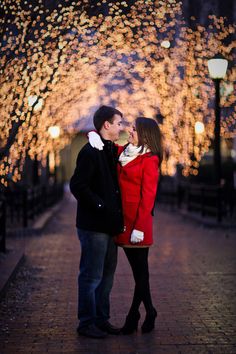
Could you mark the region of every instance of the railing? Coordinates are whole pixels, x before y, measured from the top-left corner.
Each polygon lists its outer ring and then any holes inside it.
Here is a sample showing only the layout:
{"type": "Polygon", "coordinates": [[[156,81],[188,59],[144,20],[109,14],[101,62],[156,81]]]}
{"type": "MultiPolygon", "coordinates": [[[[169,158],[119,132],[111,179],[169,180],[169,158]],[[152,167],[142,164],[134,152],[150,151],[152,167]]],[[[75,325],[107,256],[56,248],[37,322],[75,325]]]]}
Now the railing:
{"type": "Polygon", "coordinates": [[[5,252],[6,250],[6,206],[4,198],[0,199],[0,252],[5,252]]]}
{"type": "Polygon", "coordinates": [[[187,207],[188,211],[199,211],[202,217],[209,216],[215,216],[218,222],[221,222],[223,217],[227,214],[227,205],[223,188],[219,186],[192,185],[190,184],[187,188],[187,207]]]}
{"type": "Polygon", "coordinates": [[[225,218],[232,219],[236,205],[236,191],[233,187],[231,188],[224,186],[216,186],[201,184],[179,183],[174,183],[173,181],[160,184],[160,190],[158,198],[159,202],[180,209],[184,208],[190,213],[194,212],[200,214],[202,218],[213,217],[219,224],[225,218]]]}
{"type": "Polygon", "coordinates": [[[177,198],[178,193],[177,192],[177,186],[172,179],[165,180],[161,179],[159,185],[158,189],[157,198],[158,202],[169,205],[174,208],[176,205],[178,201],[177,198]]]}
{"type": "Polygon", "coordinates": [[[6,208],[6,227],[27,227],[32,220],[46,209],[56,203],[63,195],[63,185],[59,184],[58,185],[46,186],[38,186],[31,188],[15,190],[5,190],[6,208]]]}

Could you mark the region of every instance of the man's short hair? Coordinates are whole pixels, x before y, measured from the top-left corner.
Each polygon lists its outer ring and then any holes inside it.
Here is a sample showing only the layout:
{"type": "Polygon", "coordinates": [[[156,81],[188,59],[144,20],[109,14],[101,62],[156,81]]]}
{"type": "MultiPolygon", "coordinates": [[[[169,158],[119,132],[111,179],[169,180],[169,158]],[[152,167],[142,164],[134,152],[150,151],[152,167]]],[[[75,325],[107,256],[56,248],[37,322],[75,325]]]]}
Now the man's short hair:
{"type": "Polygon", "coordinates": [[[110,106],[107,106],[103,105],[96,111],[93,118],[93,122],[95,127],[98,132],[100,131],[105,121],[107,121],[111,123],[113,123],[113,118],[115,114],[119,115],[123,118],[123,114],[118,110],[110,106]]]}

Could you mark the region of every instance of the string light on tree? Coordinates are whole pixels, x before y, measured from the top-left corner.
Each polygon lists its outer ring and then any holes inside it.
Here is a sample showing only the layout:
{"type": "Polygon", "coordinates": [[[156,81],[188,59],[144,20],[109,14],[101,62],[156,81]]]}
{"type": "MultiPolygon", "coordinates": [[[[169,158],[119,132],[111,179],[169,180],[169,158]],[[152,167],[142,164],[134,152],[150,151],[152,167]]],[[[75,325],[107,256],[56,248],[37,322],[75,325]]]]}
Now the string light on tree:
{"type": "MultiPolygon", "coordinates": [[[[214,130],[214,111],[210,104],[210,99],[213,95],[214,88],[207,72],[207,58],[212,57],[219,51],[233,62],[235,61],[235,51],[236,43],[232,40],[236,25],[226,24],[226,19],[210,16],[208,27],[196,25],[196,30],[190,29],[182,18],[181,2],[172,0],[160,1],[136,1],[131,5],[126,1],[113,3],[105,0],[96,4],[96,16],[91,12],[94,7],[88,0],[73,2],[61,0],[48,9],[41,0],[34,7],[29,1],[21,2],[11,2],[3,0],[0,5],[6,17],[0,20],[1,48],[0,99],[3,103],[0,108],[0,182],[6,186],[9,179],[16,182],[20,180],[26,156],[33,158],[37,155],[40,160],[45,161],[50,151],[55,151],[58,163],[60,149],[69,144],[76,131],[74,127],[85,129],[94,110],[101,104],[111,104],[122,110],[129,121],[140,115],[156,117],[157,109],[164,117],[161,128],[165,137],[165,155],[162,169],[164,174],[174,174],[176,164],[183,164],[183,174],[197,173],[198,164],[204,153],[209,149],[214,130]],[[47,129],[54,126],[60,127],[60,139],[53,139],[47,129]],[[206,129],[200,134],[195,134],[195,122],[202,122],[206,129]],[[106,14],[102,9],[106,6],[106,14]]],[[[235,88],[222,97],[222,105],[228,109],[226,119],[222,119],[222,135],[227,136],[235,136],[236,126],[235,98],[236,71],[233,66],[227,73],[226,82],[235,88]]]]}

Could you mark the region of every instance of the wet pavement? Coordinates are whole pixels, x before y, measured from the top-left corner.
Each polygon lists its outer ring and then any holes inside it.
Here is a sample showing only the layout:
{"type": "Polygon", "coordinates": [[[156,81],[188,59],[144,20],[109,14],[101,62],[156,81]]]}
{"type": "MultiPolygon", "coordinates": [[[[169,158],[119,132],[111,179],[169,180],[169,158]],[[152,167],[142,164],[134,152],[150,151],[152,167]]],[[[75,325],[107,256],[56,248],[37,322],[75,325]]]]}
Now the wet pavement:
{"type": "MultiPolygon", "coordinates": [[[[189,354],[194,353],[219,354],[236,354],[236,230],[207,228],[195,222],[187,220],[175,213],[157,207],[154,226],[155,244],[150,251],[150,278],[153,300],[158,312],[155,330],[148,334],[142,334],[140,328],[145,315],[142,307],[138,333],[127,336],[109,336],[104,339],[91,339],[78,336],[76,331],[77,323],[77,275],[79,263],[80,249],[75,227],[75,203],[73,198],[67,196],[61,208],[53,217],[41,235],[26,236],[26,258],[15,279],[10,285],[5,296],[0,302],[0,354],[31,353],[130,354],[189,354]]],[[[119,259],[111,301],[111,321],[113,325],[122,326],[132,298],[133,282],[130,269],[122,249],[119,249],[119,259]]]]}

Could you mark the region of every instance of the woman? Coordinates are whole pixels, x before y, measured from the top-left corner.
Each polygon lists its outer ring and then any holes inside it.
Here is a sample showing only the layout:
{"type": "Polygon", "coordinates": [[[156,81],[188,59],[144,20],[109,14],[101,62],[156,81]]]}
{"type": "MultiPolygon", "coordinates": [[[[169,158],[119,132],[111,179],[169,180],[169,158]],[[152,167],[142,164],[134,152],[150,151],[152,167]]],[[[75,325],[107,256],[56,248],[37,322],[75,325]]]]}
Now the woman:
{"type": "Polygon", "coordinates": [[[130,334],[137,330],[138,324],[140,317],[139,308],[142,301],[146,311],[146,317],[142,327],[142,333],[150,332],[154,327],[157,312],[152,303],[149,282],[148,257],[149,249],[153,242],[152,229],[152,213],[154,206],[157,189],[159,171],[159,167],[162,159],[162,153],[161,134],[157,122],[153,119],[141,117],[136,119],[129,133],[128,144],[119,157],[118,172],[118,176],[122,199],[125,231],[115,238],[115,242],[124,249],[126,255],[131,266],[135,282],[135,288],[132,303],[124,325],[122,329],[122,334],[130,334]]]}
{"type": "Polygon", "coordinates": [[[153,244],[152,225],[152,213],[154,206],[157,189],[159,170],[160,164],[162,160],[162,144],[161,133],[158,124],[154,119],[140,117],[136,119],[129,132],[128,143],[125,147],[119,147],[119,151],[118,176],[122,199],[125,230],[124,232],[115,237],[115,242],[123,248],[132,269],[135,282],[135,288],[132,303],[124,325],[121,331],[124,334],[130,334],[137,331],[138,324],[140,317],[139,308],[142,301],[146,311],[146,316],[141,328],[143,333],[147,333],[154,329],[157,312],[153,305],[150,291],[149,278],[148,259],[149,247],[153,244]]]}

